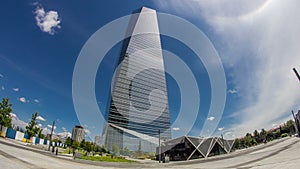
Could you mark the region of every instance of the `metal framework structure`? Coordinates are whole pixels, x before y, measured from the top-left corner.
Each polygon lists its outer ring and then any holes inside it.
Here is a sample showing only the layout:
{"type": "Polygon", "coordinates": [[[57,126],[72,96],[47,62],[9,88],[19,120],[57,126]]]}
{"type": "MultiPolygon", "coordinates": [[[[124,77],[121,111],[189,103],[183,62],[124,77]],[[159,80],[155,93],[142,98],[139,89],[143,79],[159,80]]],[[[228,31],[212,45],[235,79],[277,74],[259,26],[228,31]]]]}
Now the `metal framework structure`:
{"type": "Polygon", "coordinates": [[[226,140],[219,137],[203,138],[199,137],[184,136],[164,142],[163,142],[161,147],[157,147],[157,157],[159,154],[159,149],[161,149],[161,155],[164,157],[169,156],[171,161],[189,160],[193,159],[202,158],[208,158],[206,157],[222,154],[226,154],[231,152],[234,144],[234,140],[226,140]]]}

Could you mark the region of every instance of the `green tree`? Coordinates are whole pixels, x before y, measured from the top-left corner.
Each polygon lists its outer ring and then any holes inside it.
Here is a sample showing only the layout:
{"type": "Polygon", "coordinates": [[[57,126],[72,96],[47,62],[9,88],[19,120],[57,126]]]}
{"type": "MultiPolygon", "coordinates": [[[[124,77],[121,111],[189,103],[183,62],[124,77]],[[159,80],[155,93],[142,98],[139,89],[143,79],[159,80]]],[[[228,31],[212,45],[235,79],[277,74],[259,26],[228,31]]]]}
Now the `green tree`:
{"type": "Polygon", "coordinates": [[[86,143],[84,138],[80,143],[80,148],[85,149],[86,143]]]}
{"type": "Polygon", "coordinates": [[[240,146],[241,144],[241,148],[246,148],[247,147],[246,143],[245,138],[241,138],[243,139],[240,139],[241,143],[240,146]]]}
{"type": "Polygon", "coordinates": [[[237,138],[238,139],[235,139],[234,145],[235,149],[240,149],[242,147],[241,144],[241,140],[237,138]]]}
{"type": "Polygon", "coordinates": [[[85,149],[87,152],[91,152],[92,150],[92,143],[90,142],[85,142],[85,149]]]}
{"type": "Polygon", "coordinates": [[[128,147],[127,146],[124,148],[123,155],[126,156],[130,156],[130,151],[128,147]]]}
{"type": "Polygon", "coordinates": [[[281,134],[281,133],[280,129],[277,129],[274,133],[274,137],[275,139],[280,138],[281,134]]]}
{"type": "Polygon", "coordinates": [[[40,129],[37,125],[36,119],[38,116],[38,112],[34,113],[36,114],[32,114],[32,118],[28,125],[27,127],[26,125],[26,135],[27,133],[29,137],[33,137],[37,135],[39,133],[40,129]]]}
{"type": "Polygon", "coordinates": [[[248,147],[252,146],[252,135],[249,133],[247,133],[245,138],[246,144],[247,148],[248,147]]]}
{"type": "Polygon", "coordinates": [[[98,145],[95,145],[94,151],[97,152],[102,152],[102,148],[98,145]]]}
{"type": "Polygon", "coordinates": [[[73,141],[72,146],[73,149],[75,150],[79,148],[80,144],[79,142],[75,141],[73,141]]]}
{"type": "Polygon", "coordinates": [[[45,137],[44,133],[43,135],[42,133],[43,129],[40,129],[38,135],[39,138],[44,139],[45,137]]]}
{"type": "Polygon", "coordinates": [[[10,114],[12,111],[12,104],[9,103],[9,99],[8,98],[4,98],[3,98],[1,103],[0,101],[0,125],[6,127],[11,127],[11,118],[10,114]]]}
{"type": "Polygon", "coordinates": [[[266,141],[267,137],[267,133],[263,128],[260,133],[260,139],[262,142],[266,142],[267,140],[266,141]]]}
{"type": "Polygon", "coordinates": [[[142,147],[141,138],[139,141],[138,150],[137,152],[139,157],[140,156],[142,155],[142,147]]]}
{"type": "Polygon", "coordinates": [[[65,144],[67,145],[65,146],[69,146],[68,147],[72,145],[72,140],[69,136],[66,140],[65,144]]]}
{"type": "Polygon", "coordinates": [[[120,151],[120,155],[124,155],[124,149],[120,149],[119,153],[120,151]]]}
{"type": "Polygon", "coordinates": [[[113,156],[117,156],[119,152],[119,147],[117,145],[113,144],[112,147],[112,154],[113,156]]]}
{"type": "Polygon", "coordinates": [[[256,142],[259,143],[260,142],[259,133],[256,129],[253,133],[253,136],[256,142]]]}
{"type": "Polygon", "coordinates": [[[101,151],[105,153],[109,153],[107,146],[105,145],[106,144],[102,145],[101,149],[103,149],[101,151]]]}
{"type": "Polygon", "coordinates": [[[290,121],[287,121],[285,126],[283,128],[283,133],[285,133],[294,134],[296,131],[295,127],[294,122],[293,120],[288,120],[290,121]]]}

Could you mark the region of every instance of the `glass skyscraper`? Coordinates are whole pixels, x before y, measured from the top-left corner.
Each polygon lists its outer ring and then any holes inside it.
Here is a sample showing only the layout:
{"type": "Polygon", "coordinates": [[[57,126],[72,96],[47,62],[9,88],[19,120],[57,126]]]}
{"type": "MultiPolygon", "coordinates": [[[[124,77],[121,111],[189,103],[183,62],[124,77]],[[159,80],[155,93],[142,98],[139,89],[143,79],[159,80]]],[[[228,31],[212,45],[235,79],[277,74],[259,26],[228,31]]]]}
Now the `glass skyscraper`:
{"type": "Polygon", "coordinates": [[[120,150],[127,147],[131,150],[138,150],[155,152],[155,148],[158,144],[159,131],[162,140],[166,140],[171,139],[170,120],[166,82],[159,30],[157,16],[155,10],[144,7],[133,12],[128,26],[126,38],[123,42],[123,44],[118,61],[118,67],[116,68],[111,95],[109,99],[107,117],[107,123],[104,130],[105,143],[110,151],[114,145],[118,146],[120,150]]]}

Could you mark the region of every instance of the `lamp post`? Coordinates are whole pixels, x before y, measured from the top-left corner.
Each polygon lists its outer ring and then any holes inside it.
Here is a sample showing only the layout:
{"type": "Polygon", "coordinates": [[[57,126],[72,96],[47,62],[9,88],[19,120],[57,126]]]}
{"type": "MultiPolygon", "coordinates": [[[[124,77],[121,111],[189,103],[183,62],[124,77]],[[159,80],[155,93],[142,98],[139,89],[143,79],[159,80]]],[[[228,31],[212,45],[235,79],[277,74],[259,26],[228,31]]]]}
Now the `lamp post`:
{"type": "Polygon", "coordinates": [[[158,153],[159,163],[161,163],[161,147],[160,134],[160,130],[158,130],[159,140],[159,144],[158,151],[159,155],[158,153]]]}
{"type": "Polygon", "coordinates": [[[48,149],[49,152],[50,150],[50,148],[52,144],[52,137],[55,123],[55,121],[53,121],[52,130],[51,129],[50,139],[50,143],[48,149]]]}
{"type": "MultiPolygon", "coordinates": [[[[298,137],[300,137],[300,127],[299,122],[294,113],[292,109],[292,114],[294,118],[297,130],[298,130],[298,137]]],[[[295,74],[299,81],[300,83],[300,76],[297,70],[295,69],[297,68],[293,68],[293,70],[295,74]]],[[[300,112],[298,110],[298,116],[300,112]]]]}
{"type": "MultiPolygon", "coordinates": [[[[299,122],[296,116],[295,115],[293,110],[292,109],[292,114],[295,121],[296,128],[298,132],[298,137],[300,137],[300,129],[299,122]]],[[[300,113],[299,111],[298,113],[300,113]]]]}

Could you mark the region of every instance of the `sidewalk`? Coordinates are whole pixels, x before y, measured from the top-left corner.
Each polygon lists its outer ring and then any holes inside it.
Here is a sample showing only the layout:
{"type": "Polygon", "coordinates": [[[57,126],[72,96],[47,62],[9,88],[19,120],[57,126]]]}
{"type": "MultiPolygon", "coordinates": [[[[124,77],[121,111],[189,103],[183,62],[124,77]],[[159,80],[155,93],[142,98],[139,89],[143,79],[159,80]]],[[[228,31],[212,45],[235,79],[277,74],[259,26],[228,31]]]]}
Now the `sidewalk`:
{"type": "MultiPolygon", "coordinates": [[[[25,143],[9,139],[4,138],[0,138],[0,144],[4,144],[10,146],[31,151],[37,153],[55,158],[72,162],[76,163],[85,164],[89,165],[106,167],[121,168],[158,168],[163,167],[157,163],[145,163],[137,161],[137,163],[109,162],[93,161],[81,159],[76,159],[74,160],[72,154],[71,156],[67,154],[60,154],[56,155],[52,153],[52,152],[37,148],[32,146],[31,143],[25,143]]],[[[145,160],[140,160],[143,161],[147,161],[145,160]]]]}
{"type": "Polygon", "coordinates": [[[56,155],[50,151],[47,151],[45,148],[45,146],[37,147],[37,145],[31,143],[27,143],[19,141],[12,139],[0,137],[0,143],[16,147],[24,149],[35,152],[50,156],[60,158],[72,160],[73,158],[73,156],[65,155],[60,154],[56,155]]]}

